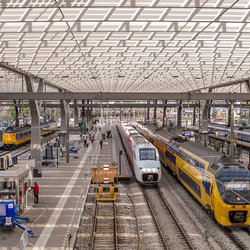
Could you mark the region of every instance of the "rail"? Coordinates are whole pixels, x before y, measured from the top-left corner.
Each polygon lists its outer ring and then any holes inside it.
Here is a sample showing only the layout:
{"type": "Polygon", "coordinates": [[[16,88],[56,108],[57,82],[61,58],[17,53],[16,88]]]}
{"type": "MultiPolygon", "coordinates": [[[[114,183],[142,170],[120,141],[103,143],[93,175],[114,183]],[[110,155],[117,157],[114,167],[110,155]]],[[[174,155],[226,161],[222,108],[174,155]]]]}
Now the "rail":
{"type": "Polygon", "coordinates": [[[138,246],[137,248],[138,250],[141,249],[141,242],[140,235],[139,231],[138,220],[135,210],[135,205],[133,200],[131,196],[128,191],[127,187],[125,186],[126,188],[126,192],[133,206],[133,212],[135,217],[136,223],[137,236],[138,240],[138,246]]]}
{"type": "Polygon", "coordinates": [[[164,205],[166,209],[171,216],[176,226],[177,226],[177,230],[181,233],[182,237],[183,240],[184,238],[185,243],[189,249],[195,249],[184,230],[173,211],[163,196],[161,192],[158,188],[154,187],[148,187],[141,185],[142,189],[142,191],[149,207],[153,217],[156,223],[158,229],[162,238],[166,249],[170,249],[169,243],[167,243],[160,224],[155,213],[152,205],[151,204],[149,196],[147,193],[147,189],[150,188],[156,191],[164,205]]]}
{"type": "MultiPolygon", "coordinates": [[[[95,249],[96,238],[97,233],[99,233],[98,228],[98,219],[100,208],[99,204],[103,204],[107,205],[112,203],[103,203],[96,201],[96,203],[94,219],[93,227],[91,237],[90,248],[88,249],[92,250],[95,249]]],[[[118,237],[117,222],[116,205],[115,200],[113,203],[112,201],[113,213],[113,223],[114,249],[117,250],[118,250],[118,237]]],[[[101,233],[107,233],[107,231],[103,232],[101,233]]],[[[109,245],[110,249],[112,248],[109,245]]],[[[102,229],[102,228],[103,227],[99,228],[102,229]]],[[[108,223],[107,224],[108,226],[108,223]]]]}
{"type": "Polygon", "coordinates": [[[151,205],[148,197],[143,186],[144,185],[141,185],[143,194],[146,200],[148,206],[155,222],[158,230],[160,234],[162,240],[164,244],[164,246],[167,250],[170,249],[167,242],[166,241],[162,231],[159,223],[157,219],[157,217],[154,212],[153,207],[151,205]]]}
{"type": "MultiPolygon", "coordinates": [[[[230,231],[230,229],[225,228],[223,229],[224,231],[229,237],[238,248],[240,250],[248,250],[249,248],[249,244],[248,246],[246,242],[246,244],[239,239],[238,237],[233,234],[234,233],[230,231]]],[[[249,234],[250,236],[250,233],[249,234]]]]}

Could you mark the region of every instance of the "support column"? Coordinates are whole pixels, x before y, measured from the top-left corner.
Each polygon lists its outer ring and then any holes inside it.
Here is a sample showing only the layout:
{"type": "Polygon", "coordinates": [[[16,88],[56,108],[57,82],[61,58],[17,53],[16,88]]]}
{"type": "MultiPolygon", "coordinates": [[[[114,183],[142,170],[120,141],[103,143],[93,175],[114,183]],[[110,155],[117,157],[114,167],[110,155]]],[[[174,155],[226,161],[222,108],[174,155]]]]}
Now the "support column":
{"type": "Polygon", "coordinates": [[[181,100],[177,111],[177,128],[180,129],[181,129],[182,121],[182,102],[181,100]]]}
{"type": "Polygon", "coordinates": [[[230,103],[230,158],[233,159],[234,159],[234,150],[235,152],[234,147],[234,103],[232,100],[230,103]]]}
{"type": "Polygon", "coordinates": [[[196,124],[196,107],[194,107],[193,110],[193,126],[197,125],[196,124]]]}
{"type": "MultiPolygon", "coordinates": [[[[39,106],[36,100],[31,100],[29,101],[31,116],[31,158],[36,160],[35,161],[35,166],[33,172],[34,177],[41,177],[42,175],[41,153],[41,147],[40,120],[40,113],[39,106]]],[[[34,91],[30,76],[26,75],[25,76],[25,77],[27,92],[33,93],[34,91]]]]}
{"type": "MultiPolygon", "coordinates": [[[[199,125],[200,133],[201,143],[205,146],[207,145],[208,139],[208,119],[210,111],[210,102],[212,101],[206,100],[207,101],[203,100],[204,101],[200,101],[199,116],[199,125]]],[[[211,93],[212,91],[212,89],[210,89],[209,88],[208,93],[211,93]]]]}
{"type": "Polygon", "coordinates": [[[201,101],[200,104],[201,117],[200,120],[200,131],[201,143],[205,146],[207,145],[208,137],[208,105],[207,101],[201,101]]]}
{"type": "Polygon", "coordinates": [[[82,100],[82,106],[83,104],[82,108],[81,115],[82,118],[86,116],[85,111],[85,106],[84,108],[85,100],[82,100]]]}
{"type": "MultiPolygon", "coordinates": [[[[153,113],[153,118],[154,122],[156,122],[157,116],[157,108],[155,105],[153,113]]],[[[157,105],[157,100],[154,100],[154,104],[157,105]]]]}
{"type": "Polygon", "coordinates": [[[19,112],[18,105],[16,100],[13,100],[13,101],[15,105],[15,121],[16,119],[15,123],[16,127],[19,127],[19,112]]]}
{"type": "MultiPolygon", "coordinates": [[[[65,147],[66,153],[66,163],[69,163],[69,104],[64,100],[60,100],[61,114],[61,121],[60,138],[60,142],[63,147],[65,147]]],[[[59,92],[62,92],[60,89],[59,92]]]]}
{"type": "Polygon", "coordinates": [[[79,117],[78,111],[77,100],[74,100],[74,106],[75,104],[74,109],[74,126],[77,127],[78,125],[78,115],[79,117]]]}
{"type": "MultiPolygon", "coordinates": [[[[146,119],[149,120],[150,118],[150,107],[148,107],[147,110],[147,114],[146,119]]],[[[150,104],[150,101],[148,101],[148,104],[150,104]]]]}
{"type": "MultiPolygon", "coordinates": [[[[46,122],[47,121],[46,108],[46,102],[44,101],[39,101],[41,100],[37,101],[38,107],[39,105],[39,111],[41,108],[43,102],[44,105],[44,113],[43,122],[46,122]]],[[[44,92],[45,88],[45,85],[43,81],[41,80],[40,79],[39,84],[37,90],[37,92],[42,92],[40,93],[44,92]]]]}
{"type": "MultiPolygon", "coordinates": [[[[164,105],[163,108],[163,114],[162,127],[165,127],[166,123],[166,108],[168,108],[164,105]]],[[[162,102],[164,103],[162,104],[167,104],[167,100],[163,100],[162,102]]]]}
{"type": "MultiPolygon", "coordinates": [[[[227,120],[227,124],[229,128],[231,125],[231,105],[227,107],[227,117],[228,119],[227,120]]],[[[226,102],[229,103],[231,102],[226,102]]]]}
{"type": "Polygon", "coordinates": [[[247,81],[246,79],[245,84],[248,94],[250,91],[250,81],[248,80],[247,81]]]}

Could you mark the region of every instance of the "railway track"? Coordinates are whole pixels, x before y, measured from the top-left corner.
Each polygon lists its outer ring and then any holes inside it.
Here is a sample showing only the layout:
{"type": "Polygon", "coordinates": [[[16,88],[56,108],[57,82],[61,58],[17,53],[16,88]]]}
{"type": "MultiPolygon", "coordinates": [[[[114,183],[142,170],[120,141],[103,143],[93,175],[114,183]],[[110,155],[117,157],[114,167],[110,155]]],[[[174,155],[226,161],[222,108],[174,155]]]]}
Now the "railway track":
{"type": "Polygon", "coordinates": [[[117,250],[118,248],[117,226],[116,215],[116,206],[115,202],[96,202],[96,207],[95,211],[93,228],[90,247],[91,250],[95,250],[99,249],[101,250],[110,249],[108,250],[113,249],[117,250]]]}
{"type": "Polygon", "coordinates": [[[250,233],[247,229],[245,230],[236,231],[228,229],[225,229],[225,231],[238,248],[238,249],[243,250],[249,250],[250,248],[249,244],[250,240],[250,233]]]}
{"type": "Polygon", "coordinates": [[[195,249],[192,244],[177,218],[157,187],[153,186],[142,186],[142,190],[149,207],[151,211],[153,217],[157,225],[159,231],[161,235],[166,249],[195,249]]]}

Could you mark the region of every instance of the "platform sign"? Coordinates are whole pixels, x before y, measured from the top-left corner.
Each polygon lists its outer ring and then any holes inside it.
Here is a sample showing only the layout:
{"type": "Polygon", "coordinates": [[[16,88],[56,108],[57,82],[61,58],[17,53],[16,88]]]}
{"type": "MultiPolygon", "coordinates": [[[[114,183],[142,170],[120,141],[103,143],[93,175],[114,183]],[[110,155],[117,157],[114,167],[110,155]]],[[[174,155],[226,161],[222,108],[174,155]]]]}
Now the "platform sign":
{"type": "Polygon", "coordinates": [[[216,136],[223,137],[227,137],[228,136],[228,132],[226,131],[218,131],[217,133],[216,131],[216,136]]]}
{"type": "Polygon", "coordinates": [[[182,134],[182,136],[186,137],[190,137],[194,135],[194,132],[192,131],[183,131],[182,134]]]}

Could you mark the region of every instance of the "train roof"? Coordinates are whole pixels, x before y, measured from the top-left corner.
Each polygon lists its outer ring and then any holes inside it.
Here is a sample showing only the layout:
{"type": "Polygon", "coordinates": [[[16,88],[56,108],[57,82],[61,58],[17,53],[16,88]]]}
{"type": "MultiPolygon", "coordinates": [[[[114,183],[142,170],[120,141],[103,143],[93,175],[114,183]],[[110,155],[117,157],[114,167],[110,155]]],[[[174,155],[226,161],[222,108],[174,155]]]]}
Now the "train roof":
{"type": "Polygon", "coordinates": [[[139,134],[135,134],[137,135],[132,135],[131,137],[133,141],[136,145],[143,144],[149,144],[149,143],[144,137],[139,134]]]}
{"type": "Polygon", "coordinates": [[[199,142],[195,142],[187,141],[183,143],[182,142],[181,147],[196,155],[200,157],[211,157],[211,156],[215,157],[219,157],[223,156],[222,154],[211,149],[206,147],[200,143],[199,142]]]}
{"type": "Polygon", "coordinates": [[[26,125],[24,126],[19,127],[11,126],[7,127],[3,132],[4,133],[10,133],[19,132],[30,129],[31,127],[31,125],[26,125]]]}

